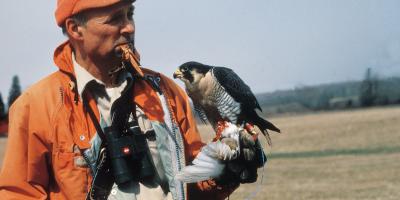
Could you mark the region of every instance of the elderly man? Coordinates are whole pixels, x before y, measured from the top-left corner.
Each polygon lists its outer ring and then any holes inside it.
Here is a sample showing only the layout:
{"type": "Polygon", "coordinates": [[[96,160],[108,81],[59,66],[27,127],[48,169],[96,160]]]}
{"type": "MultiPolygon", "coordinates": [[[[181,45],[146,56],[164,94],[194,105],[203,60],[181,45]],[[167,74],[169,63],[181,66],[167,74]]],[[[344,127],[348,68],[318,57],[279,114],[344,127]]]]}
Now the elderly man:
{"type": "Polygon", "coordinates": [[[220,185],[211,180],[187,185],[175,180],[174,175],[193,159],[203,145],[200,139],[186,94],[172,81],[161,74],[139,67],[139,56],[134,47],[134,38],[135,28],[133,18],[134,7],[131,0],[58,0],[55,14],[57,23],[69,39],[55,50],[54,61],[59,70],[33,85],[22,94],[10,109],[10,122],[8,147],[0,177],[0,199],[74,199],[207,199],[224,199],[239,185],[237,181],[220,185]]]}

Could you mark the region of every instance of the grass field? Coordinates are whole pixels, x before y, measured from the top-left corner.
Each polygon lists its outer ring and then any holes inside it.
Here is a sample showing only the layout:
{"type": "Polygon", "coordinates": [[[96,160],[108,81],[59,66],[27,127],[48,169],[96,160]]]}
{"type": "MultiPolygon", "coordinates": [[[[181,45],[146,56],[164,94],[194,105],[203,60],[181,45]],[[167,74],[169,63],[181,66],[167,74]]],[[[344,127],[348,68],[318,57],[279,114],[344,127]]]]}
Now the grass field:
{"type": "MultiPolygon", "coordinates": [[[[266,151],[269,155],[268,163],[264,170],[259,171],[259,181],[255,183],[242,185],[231,195],[230,199],[298,200],[303,199],[353,200],[357,199],[364,200],[395,200],[400,199],[400,106],[349,111],[327,112],[303,115],[277,117],[269,119],[282,130],[282,134],[271,134],[273,147],[267,147],[266,151]],[[263,174],[263,180],[261,184],[261,174],[263,174]]],[[[7,139],[0,139],[0,155],[2,153],[7,139]]],[[[200,127],[202,133],[210,133],[209,127],[200,127]]],[[[204,140],[209,140],[211,135],[203,135],[204,140]]]]}
{"type": "Polygon", "coordinates": [[[364,110],[333,112],[274,118],[270,119],[283,130],[283,134],[272,134],[273,147],[267,149],[270,158],[264,172],[263,183],[258,183],[243,185],[231,195],[231,199],[266,199],[270,200],[325,199],[333,200],[337,199],[346,200],[360,199],[365,200],[374,199],[379,200],[400,199],[400,107],[388,107],[384,108],[375,108],[364,110]]]}

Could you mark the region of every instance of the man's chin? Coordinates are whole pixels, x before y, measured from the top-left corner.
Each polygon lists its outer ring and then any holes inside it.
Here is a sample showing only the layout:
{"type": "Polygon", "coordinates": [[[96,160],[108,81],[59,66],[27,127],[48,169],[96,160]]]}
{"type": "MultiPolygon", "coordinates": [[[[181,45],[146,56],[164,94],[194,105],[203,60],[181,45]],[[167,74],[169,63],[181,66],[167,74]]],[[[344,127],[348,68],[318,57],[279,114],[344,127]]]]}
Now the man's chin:
{"type": "Polygon", "coordinates": [[[121,65],[122,61],[122,57],[114,52],[116,51],[112,51],[107,54],[99,57],[98,61],[106,65],[107,68],[113,68],[117,66],[121,65]]]}

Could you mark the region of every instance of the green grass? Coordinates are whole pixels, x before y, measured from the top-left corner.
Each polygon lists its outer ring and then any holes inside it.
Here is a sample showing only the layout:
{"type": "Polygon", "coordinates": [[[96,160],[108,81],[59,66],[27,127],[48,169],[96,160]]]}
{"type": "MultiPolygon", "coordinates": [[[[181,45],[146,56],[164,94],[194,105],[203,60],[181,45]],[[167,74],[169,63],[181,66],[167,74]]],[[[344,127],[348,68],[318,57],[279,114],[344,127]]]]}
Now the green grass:
{"type": "Polygon", "coordinates": [[[350,155],[357,156],[366,155],[377,154],[381,154],[400,153],[400,146],[396,146],[392,147],[382,146],[384,147],[373,148],[369,148],[347,149],[331,149],[319,151],[315,151],[293,152],[281,152],[271,153],[267,158],[274,159],[298,158],[324,157],[333,156],[350,155]]]}

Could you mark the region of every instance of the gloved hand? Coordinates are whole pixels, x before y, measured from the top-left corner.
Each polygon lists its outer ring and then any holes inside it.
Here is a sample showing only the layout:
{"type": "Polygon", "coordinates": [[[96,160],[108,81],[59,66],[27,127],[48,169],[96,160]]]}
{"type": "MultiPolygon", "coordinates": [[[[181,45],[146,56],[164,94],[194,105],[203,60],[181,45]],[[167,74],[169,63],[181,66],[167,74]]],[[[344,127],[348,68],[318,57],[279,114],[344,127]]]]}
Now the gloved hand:
{"type": "Polygon", "coordinates": [[[247,183],[252,183],[256,181],[258,176],[257,173],[257,168],[263,167],[267,160],[267,159],[258,140],[259,139],[254,140],[253,136],[249,134],[246,130],[241,130],[239,135],[240,149],[240,154],[238,158],[227,163],[224,173],[218,178],[217,183],[220,184],[225,184],[234,182],[247,183]]]}

